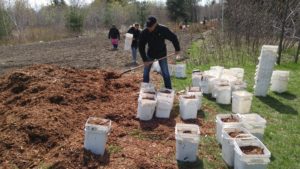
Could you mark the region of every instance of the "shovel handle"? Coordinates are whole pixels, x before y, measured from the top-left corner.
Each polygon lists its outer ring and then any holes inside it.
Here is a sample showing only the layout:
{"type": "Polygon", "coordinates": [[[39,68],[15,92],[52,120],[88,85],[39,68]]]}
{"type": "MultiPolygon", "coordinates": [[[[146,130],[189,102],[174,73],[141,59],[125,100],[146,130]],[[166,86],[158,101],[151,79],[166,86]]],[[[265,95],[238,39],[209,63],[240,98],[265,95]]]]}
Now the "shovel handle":
{"type": "MultiPolygon", "coordinates": [[[[139,68],[144,67],[144,65],[139,65],[139,66],[132,68],[129,69],[121,73],[120,76],[121,76],[126,73],[130,72],[139,68]]],[[[159,61],[169,57],[175,55],[175,53],[172,53],[168,55],[159,59],[149,62],[148,65],[149,65],[155,62],[155,61],[159,61]]]]}

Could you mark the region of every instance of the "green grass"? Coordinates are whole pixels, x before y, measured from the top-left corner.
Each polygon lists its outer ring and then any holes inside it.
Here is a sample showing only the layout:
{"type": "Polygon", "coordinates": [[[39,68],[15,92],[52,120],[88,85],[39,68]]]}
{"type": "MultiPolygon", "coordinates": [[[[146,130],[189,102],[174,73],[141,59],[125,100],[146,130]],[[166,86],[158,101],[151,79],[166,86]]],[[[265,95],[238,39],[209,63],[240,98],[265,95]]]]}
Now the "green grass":
{"type": "MultiPolygon", "coordinates": [[[[300,168],[300,122],[299,118],[300,108],[300,64],[289,63],[274,67],[277,70],[286,70],[290,71],[290,78],[287,92],[281,94],[277,94],[273,92],[269,92],[267,97],[254,97],[252,103],[251,112],[259,114],[267,120],[267,126],[265,130],[264,138],[263,142],[271,152],[271,161],[268,166],[268,169],[293,169],[300,168]]],[[[205,137],[201,137],[201,145],[199,148],[199,157],[201,162],[195,166],[188,166],[188,164],[181,166],[181,168],[206,168],[204,169],[228,168],[221,157],[221,149],[217,143],[214,136],[209,136],[205,137]]],[[[192,83],[191,78],[192,69],[208,70],[211,65],[206,65],[196,66],[189,62],[187,66],[187,73],[188,77],[185,79],[180,79],[172,78],[173,87],[178,91],[183,90],[192,83]]],[[[251,64],[240,66],[235,65],[231,63],[227,63],[232,67],[243,67],[245,70],[245,79],[248,85],[247,91],[253,92],[255,65],[251,64]]],[[[225,106],[218,105],[214,100],[204,97],[203,100],[203,104],[208,106],[220,113],[231,113],[231,105],[225,106]]],[[[205,120],[214,122],[215,116],[205,112],[205,120]]],[[[198,52],[192,48],[191,53],[198,52]]],[[[214,63],[212,60],[210,63],[214,63]]]]}

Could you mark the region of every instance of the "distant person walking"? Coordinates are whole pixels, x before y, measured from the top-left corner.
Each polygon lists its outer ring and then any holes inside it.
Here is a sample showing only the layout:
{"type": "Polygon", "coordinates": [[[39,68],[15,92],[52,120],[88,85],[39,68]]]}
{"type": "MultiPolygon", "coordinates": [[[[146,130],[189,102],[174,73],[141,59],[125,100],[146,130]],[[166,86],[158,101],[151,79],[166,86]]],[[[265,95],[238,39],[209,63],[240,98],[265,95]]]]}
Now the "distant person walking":
{"type": "Polygon", "coordinates": [[[119,31],[116,27],[115,25],[112,25],[111,29],[109,31],[108,38],[111,39],[112,46],[113,46],[112,50],[117,50],[118,48],[118,43],[120,39],[120,35],[119,31]]]}
{"type": "MultiPolygon", "coordinates": [[[[147,28],[142,31],[140,36],[139,43],[139,51],[144,63],[144,69],[143,82],[149,83],[150,77],[150,72],[152,64],[151,62],[155,60],[155,59],[159,59],[164,57],[167,56],[167,51],[166,47],[165,40],[166,39],[171,41],[175,49],[175,55],[178,55],[180,51],[180,45],[177,36],[166,27],[157,23],[157,19],[155,17],[151,16],[152,17],[149,17],[146,23],[147,28]],[[145,47],[146,49],[146,44],[148,44],[148,50],[146,54],[145,47]]],[[[167,58],[160,60],[159,63],[161,69],[161,73],[163,77],[164,81],[165,87],[169,89],[173,89],[172,88],[171,80],[168,68],[168,63],[167,58]]]]}
{"type": "Polygon", "coordinates": [[[136,23],[136,24],[129,29],[127,33],[133,34],[133,38],[131,46],[132,54],[132,65],[138,65],[137,60],[137,51],[138,47],[139,39],[141,32],[139,29],[139,24],[136,23]]]}

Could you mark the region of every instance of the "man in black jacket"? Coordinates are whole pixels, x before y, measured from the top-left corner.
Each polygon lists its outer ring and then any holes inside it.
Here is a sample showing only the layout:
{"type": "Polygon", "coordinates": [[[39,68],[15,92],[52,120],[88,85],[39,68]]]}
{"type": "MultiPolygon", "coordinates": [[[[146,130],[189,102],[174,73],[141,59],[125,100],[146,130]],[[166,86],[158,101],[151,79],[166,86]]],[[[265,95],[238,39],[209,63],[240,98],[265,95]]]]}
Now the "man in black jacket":
{"type": "MultiPolygon", "coordinates": [[[[144,69],[143,82],[149,83],[150,78],[149,76],[152,64],[151,62],[156,59],[159,59],[164,57],[167,56],[167,52],[166,48],[165,39],[171,41],[175,49],[175,55],[179,55],[180,47],[179,42],[177,36],[166,27],[161,25],[157,23],[157,21],[155,17],[151,16],[152,17],[149,17],[146,23],[147,28],[143,30],[140,36],[139,43],[139,51],[144,63],[144,69]],[[148,45],[148,50],[146,55],[145,47],[147,43],[148,45]]],[[[168,67],[168,63],[167,58],[166,58],[159,61],[159,64],[161,68],[161,73],[163,77],[164,81],[165,87],[172,90],[172,86],[169,72],[168,67]]]]}
{"type": "Polygon", "coordinates": [[[139,24],[136,23],[136,24],[129,29],[127,33],[133,34],[133,38],[131,46],[132,52],[132,58],[133,62],[132,63],[133,65],[137,65],[137,51],[139,38],[141,31],[139,29],[139,24]]]}
{"type": "Polygon", "coordinates": [[[117,50],[118,46],[118,42],[120,39],[120,35],[119,31],[114,24],[113,26],[112,24],[112,27],[109,31],[108,38],[111,39],[111,42],[113,46],[113,50],[117,50]]]}

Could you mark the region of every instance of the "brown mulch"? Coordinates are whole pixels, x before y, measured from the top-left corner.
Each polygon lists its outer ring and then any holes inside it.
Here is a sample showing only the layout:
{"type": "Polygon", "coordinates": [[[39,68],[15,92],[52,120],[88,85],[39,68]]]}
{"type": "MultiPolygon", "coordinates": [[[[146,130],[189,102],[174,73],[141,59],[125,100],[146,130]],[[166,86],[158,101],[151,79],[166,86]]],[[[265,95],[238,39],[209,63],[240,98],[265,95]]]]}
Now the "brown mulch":
{"type": "MultiPolygon", "coordinates": [[[[177,162],[175,158],[175,143],[174,128],[177,122],[182,122],[178,116],[178,107],[174,108],[170,119],[154,119],[148,122],[140,122],[136,117],[138,93],[142,75],[134,74],[126,75],[118,78],[117,73],[98,70],[84,70],[47,65],[37,65],[8,73],[0,78],[0,168],[38,168],[44,166],[61,169],[68,168],[132,168],[177,168],[177,162]],[[96,156],[89,152],[84,150],[83,146],[84,136],[84,125],[89,116],[101,117],[112,120],[112,130],[109,136],[105,156],[96,156]]],[[[205,122],[200,116],[199,119],[185,122],[201,125],[201,135],[214,135],[214,122],[205,122]]]]}

